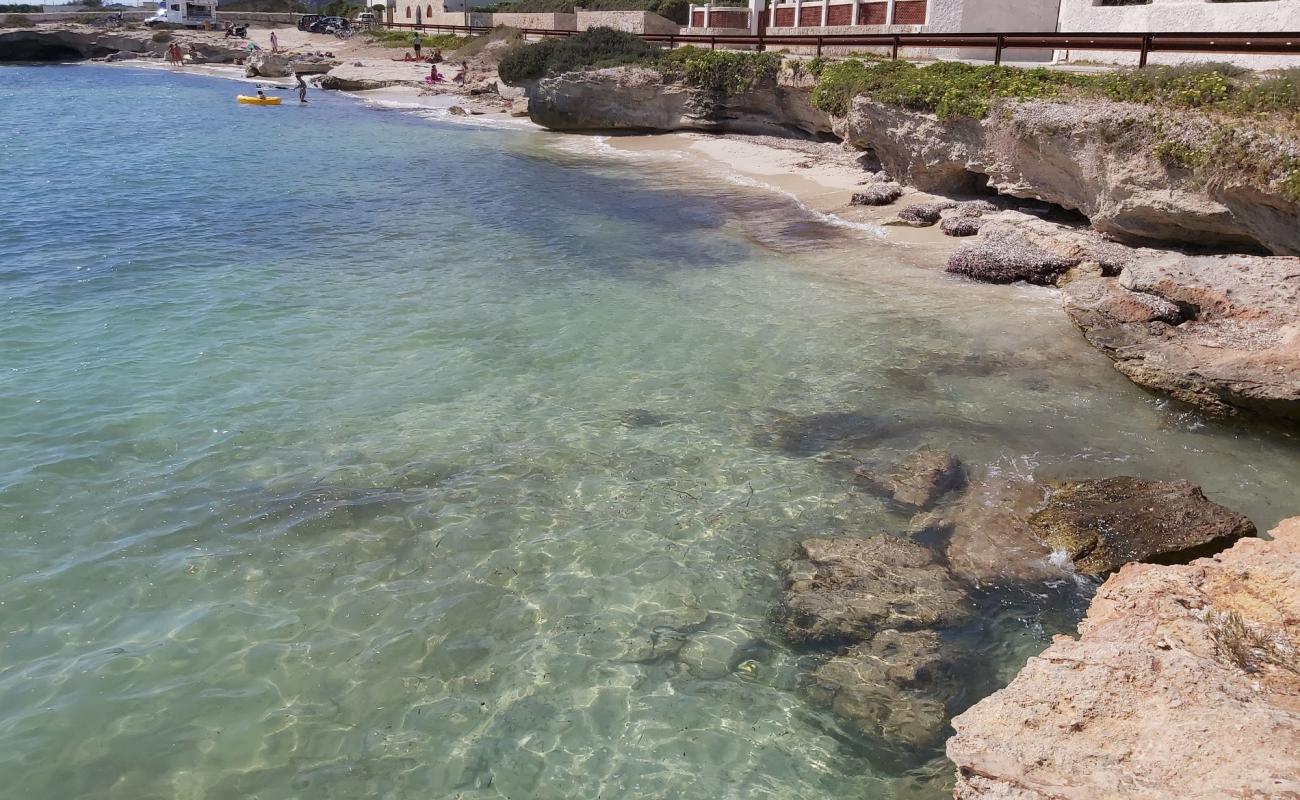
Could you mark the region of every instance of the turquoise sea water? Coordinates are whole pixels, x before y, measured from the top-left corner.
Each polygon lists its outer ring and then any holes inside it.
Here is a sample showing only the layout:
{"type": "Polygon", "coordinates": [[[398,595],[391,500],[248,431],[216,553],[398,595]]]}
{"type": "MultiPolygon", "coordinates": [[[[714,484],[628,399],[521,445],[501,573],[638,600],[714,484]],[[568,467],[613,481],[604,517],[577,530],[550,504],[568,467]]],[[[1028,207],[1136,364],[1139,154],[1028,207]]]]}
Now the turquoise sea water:
{"type": "MultiPolygon", "coordinates": [[[[1071,330],[1048,290],[971,286],[908,262],[914,254],[684,168],[597,155],[584,140],[431,121],[318,93],[309,107],[236,107],[237,84],[201,77],[83,66],[0,68],[0,666],[0,796],[30,798],[837,798],[942,796],[944,765],[867,742],[806,701],[800,682],[815,659],[771,637],[765,617],[780,592],[780,563],[802,537],[903,530],[908,521],[855,488],[832,458],[845,427],[889,431],[873,444],[887,451],[941,441],[970,463],[1028,474],[1187,477],[1264,527],[1300,509],[1298,447],[1283,436],[1202,425],[1133,388],[1071,330]],[[655,649],[663,638],[714,634],[743,643],[743,666],[728,671],[655,649]]],[[[1009,597],[994,605],[983,647],[995,666],[967,680],[974,700],[1074,622],[1088,587],[1049,601],[1009,597]]]]}

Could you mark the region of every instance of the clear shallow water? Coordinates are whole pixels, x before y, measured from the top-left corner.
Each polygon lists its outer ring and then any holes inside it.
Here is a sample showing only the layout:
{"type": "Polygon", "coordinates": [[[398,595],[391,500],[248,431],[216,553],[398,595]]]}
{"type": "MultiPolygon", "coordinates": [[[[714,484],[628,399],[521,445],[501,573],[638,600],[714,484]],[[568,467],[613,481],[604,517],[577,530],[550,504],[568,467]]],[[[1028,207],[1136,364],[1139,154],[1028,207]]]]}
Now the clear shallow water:
{"type": "MultiPolygon", "coordinates": [[[[440,124],[316,93],[309,108],[251,109],[234,105],[235,83],[93,67],[0,68],[0,448],[0,794],[17,797],[841,798],[939,796],[933,764],[915,773],[804,701],[798,681],[812,661],[770,637],[764,619],[780,589],[779,564],[805,536],[901,530],[908,521],[853,488],[832,456],[844,443],[808,418],[846,411],[890,432],[874,444],[885,450],[943,441],[970,463],[1028,474],[1186,477],[1265,527],[1300,508],[1296,444],[1277,435],[1206,426],[1167,410],[1122,379],[1072,331],[1047,290],[968,286],[906,263],[916,254],[796,215],[776,201],[656,161],[650,166],[584,154],[581,140],[440,124]],[[746,668],[720,675],[647,654],[666,630],[749,637],[746,668]]],[[[1083,590],[1038,609],[1033,599],[1003,599],[990,619],[991,674],[970,676],[973,694],[1010,674],[1077,613],[1083,590]]]]}

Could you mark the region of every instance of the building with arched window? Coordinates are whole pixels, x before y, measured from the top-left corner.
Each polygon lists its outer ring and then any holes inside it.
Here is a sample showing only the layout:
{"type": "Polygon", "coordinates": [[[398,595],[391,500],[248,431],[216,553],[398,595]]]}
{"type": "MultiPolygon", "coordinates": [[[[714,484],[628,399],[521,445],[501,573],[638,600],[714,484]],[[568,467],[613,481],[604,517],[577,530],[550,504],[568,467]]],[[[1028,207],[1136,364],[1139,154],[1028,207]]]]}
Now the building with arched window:
{"type": "Polygon", "coordinates": [[[447,25],[447,20],[439,20],[437,16],[446,13],[461,13],[467,11],[471,4],[465,0],[397,0],[388,6],[392,14],[392,21],[407,24],[430,22],[440,22],[447,25]]]}

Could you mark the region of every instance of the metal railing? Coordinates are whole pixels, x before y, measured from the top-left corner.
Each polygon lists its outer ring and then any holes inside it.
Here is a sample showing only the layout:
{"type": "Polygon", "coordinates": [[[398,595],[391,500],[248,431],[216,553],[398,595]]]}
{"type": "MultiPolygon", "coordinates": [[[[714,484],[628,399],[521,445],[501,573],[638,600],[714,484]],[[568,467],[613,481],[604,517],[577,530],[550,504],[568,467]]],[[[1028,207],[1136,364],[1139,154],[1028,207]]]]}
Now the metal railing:
{"type": "MultiPolygon", "coordinates": [[[[1220,33],[1033,33],[1019,32],[997,33],[825,34],[784,34],[761,32],[756,35],[664,34],[637,34],[643,41],[669,45],[707,45],[713,50],[719,46],[750,47],[761,50],[774,46],[812,46],[820,56],[824,47],[887,47],[895,60],[902,48],[993,48],[995,64],[1000,64],[1004,50],[1081,50],[1131,52],[1139,54],[1139,66],[1146,66],[1150,54],[1159,52],[1252,55],[1300,55],[1300,32],[1220,33]]],[[[493,27],[397,23],[385,23],[382,27],[426,31],[480,34],[492,32],[493,27]]],[[[573,36],[578,31],[524,28],[519,30],[524,36],[573,36]]]]}

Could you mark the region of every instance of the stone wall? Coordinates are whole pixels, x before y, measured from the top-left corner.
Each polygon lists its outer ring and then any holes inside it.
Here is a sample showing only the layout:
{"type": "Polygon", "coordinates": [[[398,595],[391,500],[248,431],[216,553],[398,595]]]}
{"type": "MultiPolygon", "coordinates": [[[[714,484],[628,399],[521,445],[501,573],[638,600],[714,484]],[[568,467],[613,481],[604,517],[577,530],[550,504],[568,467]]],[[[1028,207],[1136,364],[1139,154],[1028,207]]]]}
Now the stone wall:
{"type": "Polygon", "coordinates": [[[591,11],[579,10],[576,14],[577,30],[585,30],[595,27],[606,27],[633,33],[672,34],[679,33],[683,29],[678,24],[655,13],[638,11],[591,11]]]}
{"type": "Polygon", "coordinates": [[[557,30],[577,30],[576,15],[572,13],[495,13],[488,15],[492,19],[488,24],[495,27],[502,25],[515,28],[522,28],[557,30]]]}
{"type": "MultiPolygon", "coordinates": [[[[1300,0],[1260,0],[1248,2],[1211,2],[1207,0],[1153,0],[1146,5],[1112,7],[1095,5],[1093,0],[1061,0],[1059,19],[1061,32],[1121,32],[1126,31],[1175,32],[1195,31],[1220,32],[1300,31],[1300,0]]],[[[1256,69],[1282,68],[1300,66],[1300,60],[1293,56],[1265,56],[1210,54],[1151,53],[1149,63],[1183,63],[1199,61],[1230,62],[1256,69]]],[[[1057,52],[1058,59],[1074,61],[1097,61],[1122,64],[1137,64],[1138,54],[1101,51],[1070,50],[1057,52]]]]}

